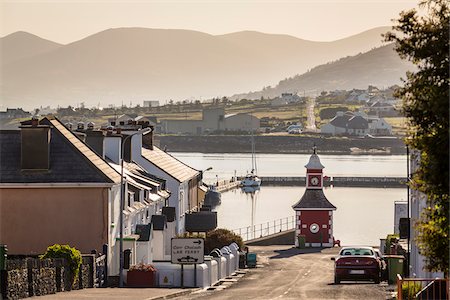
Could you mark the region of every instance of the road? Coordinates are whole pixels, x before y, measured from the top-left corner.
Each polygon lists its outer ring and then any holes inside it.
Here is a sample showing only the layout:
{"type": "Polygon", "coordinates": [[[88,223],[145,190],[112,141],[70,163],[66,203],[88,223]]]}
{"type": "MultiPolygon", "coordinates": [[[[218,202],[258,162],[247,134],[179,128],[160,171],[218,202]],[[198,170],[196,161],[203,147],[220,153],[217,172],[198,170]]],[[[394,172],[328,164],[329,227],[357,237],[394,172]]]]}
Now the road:
{"type": "Polygon", "coordinates": [[[315,122],[315,115],[314,111],[315,105],[315,98],[311,98],[308,100],[307,107],[307,120],[306,131],[309,132],[317,132],[317,128],[315,122]]]}
{"type": "Polygon", "coordinates": [[[286,246],[267,246],[263,247],[251,247],[251,251],[258,252],[258,264],[263,264],[257,268],[249,270],[247,274],[236,283],[225,289],[218,291],[201,291],[178,299],[199,299],[203,300],[212,299],[228,300],[245,299],[359,299],[367,300],[372,299],[386,299],[385,284],[375,284],[371,282],[347,282],[337,285],[333,284],[333,262],[329,259],[336,254],[339,249],[311,250],[301,250],[286,246]]]}

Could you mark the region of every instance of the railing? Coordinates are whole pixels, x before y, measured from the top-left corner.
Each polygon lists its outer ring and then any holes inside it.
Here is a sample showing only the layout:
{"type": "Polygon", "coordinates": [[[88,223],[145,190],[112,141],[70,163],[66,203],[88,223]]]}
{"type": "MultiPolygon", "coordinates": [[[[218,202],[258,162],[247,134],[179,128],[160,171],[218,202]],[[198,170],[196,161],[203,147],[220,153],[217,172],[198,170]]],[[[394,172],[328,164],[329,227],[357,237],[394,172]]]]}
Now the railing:
{"type": "Polygon", "coordinates": [[[101,287],[106,287],[108,286],[107,277],[108,270],[107,265],[107,260],[108,246],[105,244],[103,247],[103,255],[99,255],[95,260],[95,272],[94,287],[98,288],[101,287]]]}
{"type": "Polygon", "coordinates": [[[244,241],[248,241],[254,239],[263,237],[278,233],[289,230],[295,228],[295,216],[290,216],[292,217],[287,217],[256,225],[244,227],[232,230],[235,233],[241,236],[244,241]]]}
{"type": "Polygon", "coordinates": [[[427,299],[440,300],[446,300],[450,299],[450,286],[449,279],[413,278],[403,278],[399,275],[397,275],[397,300],[408,300],[412,299],[423,300],[427,299]]]}

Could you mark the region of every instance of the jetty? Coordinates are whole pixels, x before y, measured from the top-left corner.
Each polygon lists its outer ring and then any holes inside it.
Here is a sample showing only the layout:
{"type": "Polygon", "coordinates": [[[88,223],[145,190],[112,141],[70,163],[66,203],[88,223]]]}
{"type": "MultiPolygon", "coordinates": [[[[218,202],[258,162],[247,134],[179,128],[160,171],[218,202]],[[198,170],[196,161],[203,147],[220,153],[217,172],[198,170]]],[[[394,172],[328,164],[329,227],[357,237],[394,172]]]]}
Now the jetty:
{"type": "MultiPolygon", "coordinates": [[[[323,184],[324,182],[324,186],[343,187],[363,187],[386,188],[406,188],[406,177],[339,177],[335,176],[333,177],[324,177],[323,184]]],[[[260,176],[262,186],[306,186],[306,177],[302,176],[292,177],[276,176],[274,177],[260,176]]],[[[241,178],[238,177],[238,182],[241,178]]]]}

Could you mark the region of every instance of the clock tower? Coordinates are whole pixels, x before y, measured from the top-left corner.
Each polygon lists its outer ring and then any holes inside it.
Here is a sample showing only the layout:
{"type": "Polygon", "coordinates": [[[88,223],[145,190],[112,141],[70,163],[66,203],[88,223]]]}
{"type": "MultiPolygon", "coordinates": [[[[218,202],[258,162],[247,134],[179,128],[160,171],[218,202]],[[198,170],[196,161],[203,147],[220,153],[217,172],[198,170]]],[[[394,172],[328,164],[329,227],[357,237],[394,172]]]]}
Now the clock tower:
{"type": "Polygon", "coordinates": [[[297,236],[302,235],[304,238],[306,247],[333,247],[333,212],[337,208],[329,202],[323,192],[323,171],[324,167],[321,163],[315,146],[313,147],[313,153],[305,166],[306,170],[306,189],[302,198],[292,207],[296,212],[296,237],[295,244],[299,247],[297,236]]]}

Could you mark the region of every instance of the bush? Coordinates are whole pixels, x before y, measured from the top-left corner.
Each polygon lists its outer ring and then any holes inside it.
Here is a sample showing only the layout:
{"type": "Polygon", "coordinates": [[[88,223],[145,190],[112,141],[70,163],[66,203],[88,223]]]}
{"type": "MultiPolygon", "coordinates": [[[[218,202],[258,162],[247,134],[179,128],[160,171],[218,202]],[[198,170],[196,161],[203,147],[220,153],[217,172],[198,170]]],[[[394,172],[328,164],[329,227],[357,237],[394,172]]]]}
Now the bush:
{"type": "Polygon", "coordinates": [[[40,259],[57,258],[63,258],[68,262],[70,270],[72,277],[72,283],[78,275],[79,270],[82,263],[82,259],[81,252],[75,248],[71,247],[68,245],[62,245],[56,244],[52,246],[49,246],[44,254],[40,256],[40,259]]]}
{"type": "Polygon", "coordinates": [[[399,239],[399,235],[397,234],[388,234],[386,238],[386,243],[384,251],[385,254],[388,254],[390,250],[391,245],[397,240],[399,239]]]}
{"type": "Polygon", "coordinates": [[[238,235],[229,230],[225,229],[219,229],[221,228],[208,232],[205,241],[205,252],[210,253],[213,249],[217,248],[221,248],[229,245],[234,242],[238,245],[240,249],[243,249],[244,245],[242,238],[238,235]]]}
{"type": "Polygon", "coordinates": [[[402,298],[405,299],[416,299],[415,296],[422,288],[421,284],[418,282],[403,282],[402,285],[402,298]]]}

